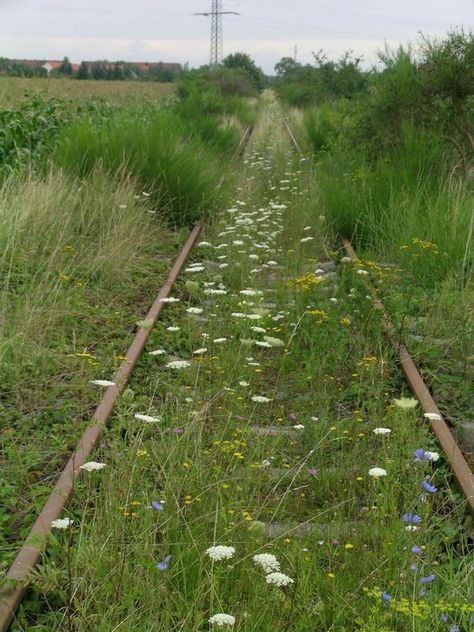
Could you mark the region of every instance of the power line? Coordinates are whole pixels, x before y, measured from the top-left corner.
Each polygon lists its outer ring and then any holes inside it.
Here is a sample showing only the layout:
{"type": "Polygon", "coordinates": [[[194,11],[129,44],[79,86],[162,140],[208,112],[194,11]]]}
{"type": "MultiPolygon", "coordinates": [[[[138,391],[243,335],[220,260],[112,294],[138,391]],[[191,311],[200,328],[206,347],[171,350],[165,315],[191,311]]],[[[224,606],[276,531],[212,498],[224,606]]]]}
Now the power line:
{"type": "Polygon", "coordinates": [[[197,13],[194,15],[202,15],[207,17],[211,17],[210,57],[210,67],[216,67],[220,63],[223,57],[223,40],[222,17],[224,15],[240,15],[236,12],[232,11],[222,11],[222,0],[212,0],[212,8],[210,12],[197,13]]]}

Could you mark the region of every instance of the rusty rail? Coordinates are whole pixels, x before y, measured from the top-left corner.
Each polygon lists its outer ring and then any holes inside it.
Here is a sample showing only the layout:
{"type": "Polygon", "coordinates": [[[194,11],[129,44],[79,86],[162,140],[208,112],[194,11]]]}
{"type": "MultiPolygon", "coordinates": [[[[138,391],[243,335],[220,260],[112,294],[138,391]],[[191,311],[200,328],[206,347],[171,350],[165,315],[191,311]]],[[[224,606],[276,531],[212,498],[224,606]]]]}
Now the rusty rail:
{"type": "MultiPolygon", "coordinates": [[[[470,511],[474,516],[474,475],[436,404],[416,365],[405,346],[399,341],[393,339],[394,328],[380,299],[376,298],[372,301],[375,308],[381,312],[381,322],[390,340],[396,345],[400,364],[406,380],[411,390],[425,413],[435,414],[440,418],[435,420],[429,420],[432,430],[436,436],[447,458],[454,476],[465,498],[470,511]]],[[[352,260],[358,259],[356,254],[349,240],[342,238],[342,243],[346,253],[352,260]]],[[[287,121],[283,118],[284,123],[295,148],[301,154],[302,152],[287,121]]]]}
{"type": "MultiPolygon", "coordinates": [[[[440,418],[435,420],[430,420],[431,427],[446,455],[453,473],[466,499],[470,511],[474,516],[474,476],[456,441],[438,408],[416,365],[405,346],[401,342],[393,340],[393,325],[386,313],[382,302],[377,298],[373,300],[375,308],[382,312],[381,319],[382,324],[391,342],[395,344],[398,351],[399,361],[407,382],[413,394],[419,402],[424,413],[435,414],[440,418]]],[[[346,239],[341,240],[346,253],[352,260],[358,260],[357,256],[350,242],[346,239]]]]}
{"type": "Polygon", "coordinates": [[[0,632],[6,632],[27,589],[25,582],[28,574],[38,563],[52,529],[51,522],[58,518],[72,496],[75,482],[82,473],[80,466],[84,464],[96,446],[116,403],[118,398],[126,385],[147,341],[151,328],[159,317],[165,305],[160,299],[168,297],[174,284],[201,232],[202,226],[199,222],[191,232],[157,297],[145,319],[151,323],[149,328],[140,328],[126,354],[126,358],[114,375],[114,385],[107,388],[93,416],[91,424],[86,428],[73,453],[62,472],[57,482],[7,573],[5,581],[0,590],[0,632]]]}

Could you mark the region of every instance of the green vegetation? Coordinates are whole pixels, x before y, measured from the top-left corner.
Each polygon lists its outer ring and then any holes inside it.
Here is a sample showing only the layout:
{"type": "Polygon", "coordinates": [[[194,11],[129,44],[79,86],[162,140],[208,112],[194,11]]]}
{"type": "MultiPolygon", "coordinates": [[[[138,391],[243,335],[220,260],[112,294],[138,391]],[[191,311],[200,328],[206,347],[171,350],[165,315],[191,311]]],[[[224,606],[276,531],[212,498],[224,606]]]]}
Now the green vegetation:
{"type": "Polygon", "coordinates": [[[470,143],[472,103],[464,75],[471,72],[472,36],[454,33],[441,43],[426,42],[424,57],[416,62],[405,50],[387,57],[383,73],[363,73],[349,56],[334,64],[317,55],[316,89],[305,73],[284,67],[278,90],[287,103],[318,103],[318,108],[292,112],[306,156],[294,154],[274,95],[259,91],[251,60],[238,53],[221,69],[202,69],[183,77],[170,104],[139,103],[78,107],[66,125],[60,115],[48,141],[41,120],[31,125],[43,134],[35,146],[21,129],[11,145],[30,148],[31,160],[7,157],[0,194],[0,361],[5,374],[0,402],[3,485],[0,489],[0,545],[4,553],[0,571],[4,572],[48,493],[55,476],[89,419],[100,396],[90,381],[111,379],[192,221],[205,218],[204,234],[151,335],[146,348],[61,521],[56,521],[40,566],[29,575],[29,592],[11,632],[105,632],[233,629],[242,632],[305,632],[312,629],[370,632],[468,631],[473,619],[472,522],[426,419],[408,393],[397,363],[396,344],[402,339],[418,357],[436,395],[441,412],[454,426],[463,420],[471,400],[470,342],[472,195],[470,143]],[[393,344],[388,344],[372,299],[382,297],[396,330],[393,344]],[[234,159],[241,130],[257,122],[242,164],[234,159]],[[337,241],[341,233],[355,238],[360,260],[348,262],[337,241]]]}
{"type": "Polygon", "coordinates": [[[79,632],[121,630],[221,630],[215,619],[230,622],[222,628],[249,631],[362,630],[366,632],[444,630],[453,625],[467,630],[472,610],[471,558],[462,499],[448,487],[450,473],[414,402],[407,395],[391,349],[385,345],[377,313],[368,299],[367,274],[381,287],[397,283],[397,271],[368,262],[344,264],[338,251],[327,261],[326,220],[321,218],[313,169],[292,156],[276,104],[266,102],[240,177],[238,198],[204,234],[202,243],[171,297],[180,300],[168,305],[148,344],[145,353],[94,458],[104,468],[85,472],[66,520],[55,528],[41,567],[30,577],[30,601],[23,607],[18,626],[51,632],[69,627],[79,632]],[[276,556],[265,567],[254,555],[276,556]]]}

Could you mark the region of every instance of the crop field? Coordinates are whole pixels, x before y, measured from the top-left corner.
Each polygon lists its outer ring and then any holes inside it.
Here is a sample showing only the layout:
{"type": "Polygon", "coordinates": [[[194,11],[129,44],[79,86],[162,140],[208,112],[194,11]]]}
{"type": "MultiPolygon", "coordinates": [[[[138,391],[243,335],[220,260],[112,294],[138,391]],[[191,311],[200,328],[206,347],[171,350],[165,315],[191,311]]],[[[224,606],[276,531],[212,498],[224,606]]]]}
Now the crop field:
{"type": "Polygon", "coordinates": [[[163,100],[172,95],[174,88],[173,83],[91,80],[84,80],[80,81],[74,80],[51,78],[46,79],[40,78],[0,77],[0,108],[17,106],[26,99],[36,96],[46,99],[58,98],[83,103],[95,99],[102,99],[115,103],[120,103],[133,101],[137,103],[163,100]]]}
{"type": "Polygon", "coordinates": [[[172,87],[138,83],[18,80],[16,97],[3,102],[0,165],[0,470],[0,632],[199,632],[219,629],[246,632],[438,632],[467,632],[474,628],[474,500],[472,414],[474,288],[472,277],[473,189],[469,123],[474,115],[472,94],[456,83],[456,104],[435,71],[471,55],[473,37],[451,33],[418,61],[399,51],[383,73],[357,77],[349,97],[332,92],[348,79],[347,67],[315,68],[312,77],[291,67],[270,90],[253,83],[251,71],[223,69],[192,71],[172,87]],[[432,97],[421,110],[408,96],[400,113],[398,95],[408,73],[432,97]],[[409,353],[434,400],[407,384],[399,358],[401,348],[409,353]],[[317,104],[308,98],[316,85],[317,104]]]}

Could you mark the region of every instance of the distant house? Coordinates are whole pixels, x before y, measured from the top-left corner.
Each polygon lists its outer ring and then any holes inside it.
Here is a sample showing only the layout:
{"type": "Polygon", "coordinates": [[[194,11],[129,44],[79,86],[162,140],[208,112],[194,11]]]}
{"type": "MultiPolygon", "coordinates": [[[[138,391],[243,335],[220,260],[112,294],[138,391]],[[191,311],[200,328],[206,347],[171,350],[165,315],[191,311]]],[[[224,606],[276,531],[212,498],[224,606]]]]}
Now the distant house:
{"type": "MultiPolygon", "coordinates": [[[[54,60],[50,60],[43,63],[40,67],[45,70],[48,76],[53,70],[58,70],[62,67],[63,61],[54,60]]],[[[72,69],[73,72],[77,72],[79,68],[79,64],[75,63],[71,63],[72,69]]]]}

